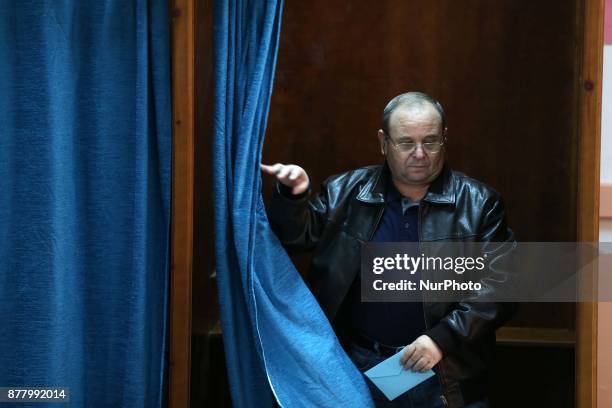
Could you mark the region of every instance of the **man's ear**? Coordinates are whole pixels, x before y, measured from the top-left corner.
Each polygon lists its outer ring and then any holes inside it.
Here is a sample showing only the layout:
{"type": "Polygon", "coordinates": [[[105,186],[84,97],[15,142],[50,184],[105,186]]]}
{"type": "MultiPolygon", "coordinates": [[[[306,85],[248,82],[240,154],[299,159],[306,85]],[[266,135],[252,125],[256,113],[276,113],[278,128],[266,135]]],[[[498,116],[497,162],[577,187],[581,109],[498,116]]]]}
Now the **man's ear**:
{"type": "Polygon", "coordinates": [[[377,136],[379,141],[381,153],[383,156],[386,155],[385,146],[385,134],[383,130],[379,128],[377,136]]]}

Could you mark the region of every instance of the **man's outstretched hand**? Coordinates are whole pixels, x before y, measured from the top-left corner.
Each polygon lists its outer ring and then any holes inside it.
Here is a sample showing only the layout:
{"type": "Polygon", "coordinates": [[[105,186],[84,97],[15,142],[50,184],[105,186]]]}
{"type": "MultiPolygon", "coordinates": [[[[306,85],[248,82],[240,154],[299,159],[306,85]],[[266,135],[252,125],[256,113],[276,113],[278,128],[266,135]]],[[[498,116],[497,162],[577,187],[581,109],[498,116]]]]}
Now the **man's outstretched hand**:
{"type": "Polygon", "coordinates": [[[265,173],[276,176],[277,181],[288,187],[292,188],[292,194],[295,195],[301,194],[307,190],[309,186],[309,178],[305,170],[297,165],[276,163],[272,165],[267,165],[261,164],[261,170],[265,173]]]}
{"type": "Polygon", "coordinates": [[[411,344],[404,348],[400,361],[406,370],[411,369],[415,372],[424,372],[430,369],[438,363],[442,358],[442,352],[436,343],[427,335],[421,335],[411,344]]]}

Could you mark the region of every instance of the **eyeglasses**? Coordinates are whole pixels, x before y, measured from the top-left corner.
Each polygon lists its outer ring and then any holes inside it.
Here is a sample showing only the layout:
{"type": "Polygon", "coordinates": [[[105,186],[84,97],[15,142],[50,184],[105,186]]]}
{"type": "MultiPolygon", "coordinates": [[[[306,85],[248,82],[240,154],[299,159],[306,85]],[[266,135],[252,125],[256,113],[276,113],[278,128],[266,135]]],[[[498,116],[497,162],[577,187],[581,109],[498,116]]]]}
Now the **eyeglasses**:
{"type": "MultiPolygon", "coordinates": [[[[400,152],[405,153],[412,153],[417,147],[418,143],[413,140],[410,140],[398,143],[394,142],[388,134],[385,140],[390,142],[394,148],[400,152]]],[[[434,154],[440,152],[445,141],[445,137],[442,137],[437,140],[432,141],[428,141],[421,144],[422,149],[428,153],[434,154]]]]}

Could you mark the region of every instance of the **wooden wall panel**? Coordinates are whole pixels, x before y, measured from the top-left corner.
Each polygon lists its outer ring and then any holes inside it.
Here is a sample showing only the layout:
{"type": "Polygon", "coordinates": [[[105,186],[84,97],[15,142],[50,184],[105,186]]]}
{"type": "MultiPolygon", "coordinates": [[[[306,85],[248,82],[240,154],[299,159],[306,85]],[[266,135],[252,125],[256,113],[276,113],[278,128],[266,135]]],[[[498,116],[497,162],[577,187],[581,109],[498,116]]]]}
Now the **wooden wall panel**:
{"type": "Polygon", "coordinates": [[[216,286],[214,248],[213,187],[212,163],[214,78],[213,73],[213,1],[200,1],[195,3],[195,54],[194,58],[196,73],[194,84],[195,99],[194,142],[194,223],[193,244],[194,248],[193,269],[192,338],[192,361],[190,398],[192,407],[211,406],[220,407],[231,406],[228,383],[225,373],[225,362],[219,325],[219,309],[216,286]]]}
{"type": "Polygon", "coordinates": [[[194,120],[194,102],[193,83],[194,79],[193,60],[194,50],[193,46],[194,34],[193,29],[194,19],[192,3],[188,0],[170,0],[169,4],[172,21],[172,84],[173,110],[173,158],[172,169],[171,274],[170,303],[169,365],[168,406],[172,408],[183,408],[189,406],[189,395],[191,356],[191,302],[192,288],[191,284],[193,255],[193,211],[194,153],[193,142],[194,120]]]}
{"type": "Polygon", "coordinates": [[[195,122],[194,145],[195,152],[194,175],[194,255],[193,291],[195,295],[193,301],[193,312],[194,332],[203,333],[208,333],[217,321],[219,317],[216,286],[214,275],[214,233],[213,204],[212,153],[213,131],[212,120],[214,84],[213,75],[212,1],[201,1],[196,4],[196,21],[195,64],[197,71],[197,75],[195,79],[195,122]]]}
{"type": "MultiPolygon", "coordinates": [[[[317,186],[326,176],[354,167],[381,162],[376,139],[383,107],[391,97],[408,90],[424,91],[439,99],[446,108],[449,128],[448,159],[453,167],[485,182],[501,192],[506,201],[510,224],[521,241],[575,241],[577,236],[576,225],[577,164],[576,111],[578,72],[576,42],[579,37],[575,0],[511,1],[468,0],[459,2],[439,0],[423,2],[381,1],[374,6],[369,1],[313,2],[286,2],[276,82],[271,108],[264,160],[268,162],[294,162],[304,166],[317,186]]],[[[574,309],[572,305],[523,305],[513,324],[523,326],[574,328],[574,309]]],[[[308,261],[297,260],[303,271],[308,261]]],[[[271,181],[266,179],[266,192],[270,191],[271,181]]]]}
{"type": "MultiPolygon", "coordinates": [[[[578,184],[577,207],[576,215],[578,228],[577,233],[577,241],[594,242],[599,241],[599,211],[601,114],[604,29],[604,0],[584,0],[579,2],[577,8],[580,44],[577,61],[580,67],[580,75],[577,87],[578,97],[576,103],[576,108],[578,115],[578,164],[577,168],[578,184]]],[[[585,303],[577,304],[576,371],[576,399],[578,408],[597,408],[597,359],[598,303],[585,303]]],[[[581,290],[587,288],[596,294],[597,282],[597,272],[593,279],[580,281],[581,290]]]]}
{"type": "MultiPolygon", "coordinates": [[[[521,241],[573,241],[584,235],[593,223],[576,225],[576,214],[589,215],[583,209],[590,204],[587,166],[578,171],[582,159],[594,148],[593,139],[578,139],[579,132],[589,131],[586,122],[596,113],[596,97],[584,93],[589,86],[598,87],[598,82],[583,82],[583,69],[596,61],[583,58],[581,45],[588,27],[601,0],[502,0],[426,1],[334,1],[285,2],[279,59],[264,151],[264,162],[295,162],[305,167],[316,185],[329,175],[353,167],[380,162],[376,139],[382,109],[390,97],[408,90],[422,90],[439,99],[447,109],[449,128],[448,158],[452,166],[498,189],[506,199],[510,223],[521,241]],[[581,111],[581,102],[590,104],[581,111]]],[[[197,3],[195,12],[197,21],[195,103],[195,177],[192,181],[195,212],[193,239],[194,336],[206,336],[218,315],[212,269],[212,205],[210,157],[212,73],[210,2],[197,3]]],[[[575,311],[571,305],[525,306],[513,325],[573,330],[575,311]]],[[[187,85],[190,71],[180,64],[174,74],[175,98],[185,99],[183,92],[193,92],[187,85]]],[[[583,359],[592,356],[596,343],[577,350],[583,359]]],[[[180,32],[174,41],[174,47],[190,47],[180,32]]],[[[593,367],[577,365],[576,370],[585,378],[593,367]]],[[[184,387],[184,377],[178,376],[170,386],[184,387]]],[[[585,307],[578,312],[592,318],[594,309],[585,307]]],[[[269,195],[272,180],[264,178],[264,191],[269,195]]],[[[302,272],[309,259],[295,258],[302,272]]],[[[174,32],[187,28],[179,17],[174,32]]],[[[586,389],[576,389],[579,398],[588,398],[586,389]]],[[[176,134],[186,134],[183,126],[175,123],[176,134]]],[[[584,345],[588,334],[578,335],[584,345]]]]}
{"type": "Polygon", "coordinates": [[[569,195],[576,192],[575,157],[575,106],[578,75],[575,62],[575,3],[568,0],[530,2],[474,0],[455,2],[437,0],[426,2],[381,1],[374,7],[367,1],[345,1],[334,4],[322,1],[286,3],[277,76],[270,116],[265,158],[269,161],[293,159],[304,164],[317,182],[333,172],[380,161],[376,139],[382,109],[390,97],[407,90],[422,90],[438,98],[446,108],[449,125],[449,160],[453,166],[496,187],[507,198],[511,223],[522,240],[574,240],[576,235],[575,223],[560,221],[575,213],[575,200],[569,195]]]}

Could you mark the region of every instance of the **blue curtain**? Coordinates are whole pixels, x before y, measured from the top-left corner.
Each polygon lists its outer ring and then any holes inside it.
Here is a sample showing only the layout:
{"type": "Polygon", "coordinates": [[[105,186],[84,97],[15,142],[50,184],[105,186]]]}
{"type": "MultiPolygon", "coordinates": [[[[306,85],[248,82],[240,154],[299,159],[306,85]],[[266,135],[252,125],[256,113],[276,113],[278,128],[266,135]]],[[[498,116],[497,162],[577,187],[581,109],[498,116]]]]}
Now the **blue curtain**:
{"type": "Polygon", "coordinates": [[[215,138],[214,183],[216,223],[216,253],[218,284],[226,359],[233,401],[236,407],[255,407],[272,406],[273,394],[282,407],[366,407],[372,405],[364,379],[342,350],[326,318],[269,226],[262,201],[260,163],[278,48],[282,6],[282,0],[255,1],[239,0],[232,1],[216,0],[215,5],[215,138]]]}
{"type": "MultiPolygon", "coordinates": [[[[165,404],[169,254],[171,127],[169,30],[167,0],[73,0],[0,1],[0,385],[69,387],[72,407],[158,407],[165,404]]],[[[46,407],[41,403],[21,406],[46,407]]]]}

